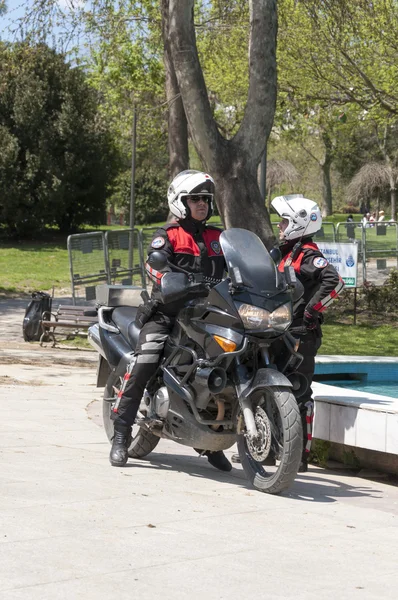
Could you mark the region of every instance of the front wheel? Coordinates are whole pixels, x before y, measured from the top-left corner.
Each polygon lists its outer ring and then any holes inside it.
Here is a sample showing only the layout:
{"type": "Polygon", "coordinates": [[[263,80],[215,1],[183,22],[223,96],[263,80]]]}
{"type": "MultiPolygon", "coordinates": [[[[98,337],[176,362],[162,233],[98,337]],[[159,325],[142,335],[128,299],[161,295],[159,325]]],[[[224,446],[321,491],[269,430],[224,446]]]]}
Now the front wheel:
{"type": "Polygon", "coordinates": [[[237,444],[241,463],[246,475],[256,490],[267,493],[278,494],[290,487],[296,476],[300,464],[303,447],[303,436],[300,415],[296,400],[289,388],[281,387],[272,387],[256,391],[252,397],[252,407],[259,436],[254,440],[249,437],[244,427],[243,417],[240,417],[243,428],[238,437],[237,444]],[[263,464],[275,462],[275,466],[267,466],[265,471],[263,464]]]}
{"type": "MultiPolygon", "coordinates": [[[[131,443],[128,449],[128,454],[130,458],[143,458],[153,451],[161,439],[142,427],[133,426],[131,443]]],[[[111,373],[107,381],[104,392],[103,403],[103,421],[105,430],[109,441],[112,441],[114,433],[114,424],[111,418],[111,414],[113,402],[116,398],[117,393],[121,385],[122,379],[114,373],[111,373]]]]}

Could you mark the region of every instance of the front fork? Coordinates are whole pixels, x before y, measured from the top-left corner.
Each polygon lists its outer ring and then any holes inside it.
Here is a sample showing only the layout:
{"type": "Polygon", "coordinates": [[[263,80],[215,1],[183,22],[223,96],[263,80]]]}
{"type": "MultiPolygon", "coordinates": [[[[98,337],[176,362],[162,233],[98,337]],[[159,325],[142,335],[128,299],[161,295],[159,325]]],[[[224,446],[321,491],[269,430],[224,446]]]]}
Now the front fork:
{"type": "MultiPolygon", "coordinates": [[[[246,434],[250,441],[258,439],[259,435],[255,420],[252,404],[250,397],[243,397],[242,393],[250,383],[252,379],[249,374],[247,368],[241,364],[239,355],[235,359],[237,364],[236,373],[237,376],[236,381],[236,390],[246,430],[246,434]]],[[[268,366],[270,362],[268,347],[261,347],[261,358],[264,366],[268,366]]],[[[238,427],[238,433],[242,433],[243,428],[241,423],[238,427]]]]}

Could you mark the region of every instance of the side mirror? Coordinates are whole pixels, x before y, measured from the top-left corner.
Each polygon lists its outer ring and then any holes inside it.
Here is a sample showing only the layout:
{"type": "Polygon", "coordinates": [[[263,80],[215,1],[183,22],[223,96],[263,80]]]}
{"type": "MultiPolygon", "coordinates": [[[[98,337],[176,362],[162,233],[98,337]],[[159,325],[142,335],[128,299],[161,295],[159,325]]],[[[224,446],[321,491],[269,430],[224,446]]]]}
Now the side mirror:
{"type": "Polygon", "coordinates": [[[169,272],[164,274],[161,280],[160,289],[161,299],[163,304],[174,302],[181,299],[186,295],[188,290],[189,282],[188,276],[182,273],[169,272]]]}
{"type": "Polygon", "coordinates": [[[282,255],[280,249],[276,247],[273,247],[269,252],[270,255],[276,265],[278,265],[280,262],[282,258],[282,255]]]}

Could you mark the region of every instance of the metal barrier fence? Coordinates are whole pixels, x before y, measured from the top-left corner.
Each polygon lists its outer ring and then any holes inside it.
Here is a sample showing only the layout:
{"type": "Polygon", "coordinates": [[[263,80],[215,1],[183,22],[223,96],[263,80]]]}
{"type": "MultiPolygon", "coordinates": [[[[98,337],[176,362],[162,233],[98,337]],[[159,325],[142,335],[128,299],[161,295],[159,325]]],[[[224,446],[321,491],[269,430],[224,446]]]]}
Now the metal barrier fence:
{"type": "Polygon", "coordinates": [[[364,281],[368,281],[381,286],[393,268],[398,268],[398,226],[397,222],[392,222],[368,224],[364,227],[362,223],[354,222],[350,224],[346,222],[339,222],[336,227],[337,242],[347,243],[348,242],[354,242],[358,244],[358,260],[361,265],[362,277],[359,282],[362,285],[364,281]]]}
{"type": "Polygon", "coordinates": [[[110,230],[105,233],[105,249],[107,261],[108,280],[110,284],[119,284],[146,288],[142,236],[141,231],[137,229],[129,230],[110,230]]]}
{"type": "Polygon", "coordinates": [[[105,248],[105,237],[103,232],[95,232],[91,233],[70,235],[67,240],[67,247],[68,251],[72,294],[74,305],[78,299],[89,301],[95,299],[95,286],[100,283],[108,283],[108,277],[107,262],[105,248]]]}
{"type": "Polygon", "coordinates": [[[102,283],[114,284],[133,285],[140,288],[146,287],[142,249],[141,231],[132,229],[112,231],[69,235],[67,242],[73,303],[96,300],[95,286],[102,283]]]}
{"type": "MultiPolygon", "coordinates": [[[[91,301],[95,299],[95,286],[101,283],[131,285],[144,289],[151,283],[146,279],[145,262],[148,247],[158,227],[147,227],[142,229],[110,230],[105,233],[101,232],[69,235],[67,242],[70,268],[72,295],[74,303],[80,300],[91,301]]],[[[380,285],[384,282],[392,268],[398,268],[398,222],[377,223],[372,226],[363,227],[362,223],[354,222],[351,226],[346,222],[341,222],[336,225],[330,222],[323,222],[321,230],[314,237],[315,241],[334,242],[354,242],[358,244],[359,275],[358,280],[360,286],[365,280],[380,285]]],[[[277,226],[273,223],[274,234],[278,236],[277,226]]],[[[213,223],[222,229],[222,223],[213,223]]]]}

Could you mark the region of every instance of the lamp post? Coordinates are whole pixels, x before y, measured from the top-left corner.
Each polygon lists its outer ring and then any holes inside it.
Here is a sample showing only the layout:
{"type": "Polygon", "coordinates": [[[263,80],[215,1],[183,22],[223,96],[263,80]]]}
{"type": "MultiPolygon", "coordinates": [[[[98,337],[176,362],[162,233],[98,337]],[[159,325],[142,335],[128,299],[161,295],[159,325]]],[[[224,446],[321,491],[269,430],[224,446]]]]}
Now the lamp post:
{"type": "Polygon", "coordinates": [[[132,136],[132,151],[131,174],[131,181],[130,204],[129,226],[130,230],[129,239],[129,261],[128,265],[131,272],[131,280],[133,283],[133,276],[132,272],[133,266],[133,249],[134,237],[133,233],[134,225],[135,191],[135,181],[136,159],[136,144],[137,122],[137,108],[135,104],[134,105],[132,136]]]}

